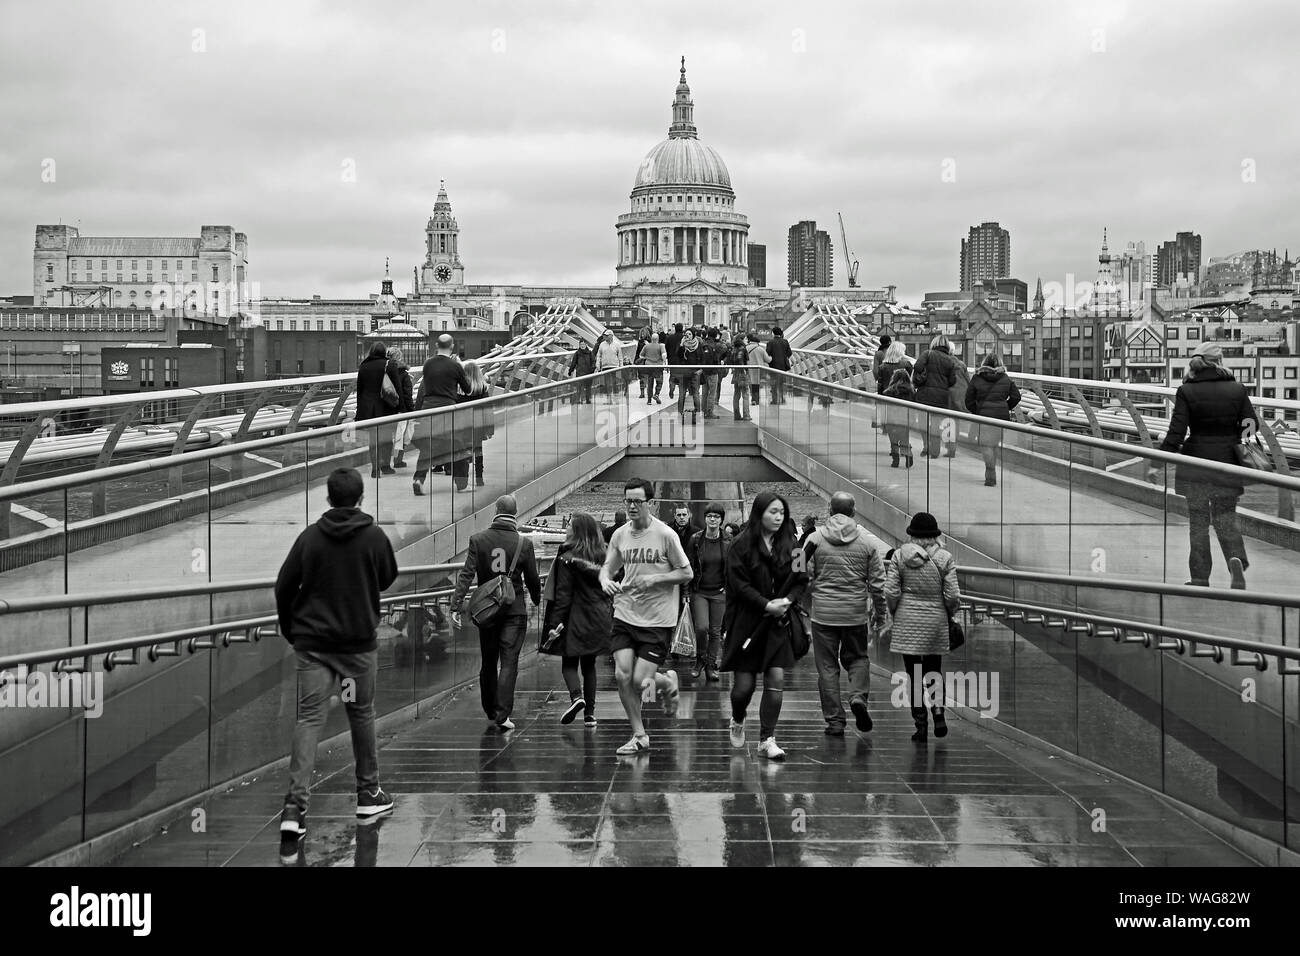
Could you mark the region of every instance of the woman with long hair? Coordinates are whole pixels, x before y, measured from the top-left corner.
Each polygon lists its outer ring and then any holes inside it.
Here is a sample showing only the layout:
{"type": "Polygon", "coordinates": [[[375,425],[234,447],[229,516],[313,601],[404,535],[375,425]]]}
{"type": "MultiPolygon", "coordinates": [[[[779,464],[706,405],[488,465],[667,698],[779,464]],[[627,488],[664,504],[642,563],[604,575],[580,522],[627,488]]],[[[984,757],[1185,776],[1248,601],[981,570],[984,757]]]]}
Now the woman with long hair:
{"type": "MultiPolygon", "coordinates": [[[[463,369],[470,387],[470,393],[460,399],[465,402],[476,401],[490,395],[490,387],[480,365],[476,361],[470,360],[463,363],[463,369]]],[[[481,487],[485,484],[484,475],[483,442],[494,434],[494,426],[475,427],[472,449],[476,485],[481,487]]],[[[454,463],[453,467],[457,476],[468,479],[468,458],[454,463]]]]}
{"type": "MultiPolygon", "coordinates": [[[[914,463],[910,432],[910,421],[915,414],[914,410],[894,405],[885,406],[883,417],[884,428],[890,442],[891,467],[898,468],[901,456],[905,461],[907,468],[911,468],[914,463]]],[[[915,392],[912,386],[909,372],[904,368],[899,367],[894,370],[892,380],[887,383],[881,394],[909,402],[915,401],[915,392]]]]}
{"type": "MultiPolygon", "coordinates": [[[[916,390],[916,400],[919,404],[930,406],[937,410],[927,414],[926,442],[921,456],[936,459],[940,457],[944,445],[943,424],[945,417],[940,410],[950,408],[951,398],[950,391],[958,379],[957,367],[958,363],[952,355],[949,339],[941,333],[932,338],[929,349],[919,357],[912,371],[913,384],[916,390]]],[[[946,457],[955,457],[956,441],[953,433],[953,441],[947,443],[946,457]]]]}
{"type": "Polygon", "coordinates": [[[554,577],[554,598],[545,609],[544,627],[547,635],[558,633],[556,640],[543,652],[562,656],[562,674],[572,700],[559,721],[566,725],[570,723],[583,711],[585,727],[595,728],[596,661],[598,656],[610,653],[613,605],[599,583],[599,572],[605,561],[606,547],[598,521],[588,513],[576,512],[571,516],[565,541],[558,551],[550,572],[554,577]]]}
{"type": "MultiPolygon", "coordinates": [[[[399,384],[400,376],[395,365],[389,360],[385,343],[378,340],[371,345],[366,357],[359,366],[356,383],[356,407],[355,422],[360,422],[412,411],[409,396],[404,398],[399,384]],[[396,405],[390,406],[385,403],[383,395],[383,382],[386,374],[398,392],[396,405]]],[[[379,478],[381,474],[395,474],[391,461],[393,447],[392,432],[382,436],[379,428],[367,428],[372,468],[371,478],[379,478]]]]}
{"type": "Polygon", "coordinates": [[[723,628],[727,631],[726,648],[719,670],[735,672],[731,692],[732,716],[729,730],[732,747],[745,747],[744,719],[760,673],[764,675],[764,690],[760,705],[760,755],[777,761],[785,756],[774,739],[781,708],[785,671],[795,665],[786,616],[795,613],[790,606],[798,603],[807,584],[807,573],[794,559],[797,551],[794,522],[786,499],[769,491],[757,494],[746,524],[727,552],[727,605],[723,628]]]}
{"type": "Polygon", "coordinates": [[[886,564],[885,600],[892,616],[888,639],[890,652],[902,655],[911,688],[911,711],[916,729],[912,741],[923,742],[929,738],[925,687],[940,687],[937,700],[931,699],[935,736],[944,737],[947,733],[943,704],[942,655],[949,653],[949,620],[961,606],[955,558],[940,544],[941,531],[935,518],[929,513],[916,513],[907,528],[908,541],[895,550],[886,564]]]}

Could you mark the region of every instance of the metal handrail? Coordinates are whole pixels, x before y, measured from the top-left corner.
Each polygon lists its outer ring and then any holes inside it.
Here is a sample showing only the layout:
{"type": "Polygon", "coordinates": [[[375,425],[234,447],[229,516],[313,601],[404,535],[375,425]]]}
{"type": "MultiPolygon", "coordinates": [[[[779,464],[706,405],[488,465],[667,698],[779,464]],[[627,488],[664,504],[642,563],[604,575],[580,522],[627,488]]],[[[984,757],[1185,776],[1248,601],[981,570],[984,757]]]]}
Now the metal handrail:
{"type": "Polygon", "coordinates": [[[323,438],[375,427],[384,427],[408,420],[428,420],[440,415],[453,415],[497,404],[507,407],[522,397],[545,401],[550,399],[539,397],[548,390],[571,389],[577,381],[619,373],[623,369],[615,369],[577,378],[542,384],[452,405],[397,414],[313,429],[310,433],[296,433],[242,442],[234,445],[188,451],[175,455],[138,462],[111,466],[88,473],[57,476],[0,488],[0,503],[39,494],[175,468],[180,466],[259,449],[319,440],[323,438]]]}
{"type": "Polygon", "coordinates": [[[1300,597],[1276,592],[1262,592],[1149,582],[1134,579],[1110,578],[974,566],[966,566],[957,568],[959,576],[963,575],[1050,584],[1083,589],[1103,589],[1155,594],[1165,596],[1207,598],[1263,606],[1300,608],[1300,597]]]}
{"type": "MultiPolygon", "coordinates": [[[[1012,379],[1044,384],[1082,387],[1151,396],[1154,395],[1171,402],[1176,397],[1177,386],[1117,382],[1095,379],[1076,379],[1067,377],[1042,375],[1017,371],[1007,373],[1012,379]]],[[[814,349],[794,348],[791,353],[817,357],[850,360],[870,366],[875,356],[856,352],[827,352],[814,349]]],[[[1287,410],[1300,411],[1300,400],[1291,400],[1259,397],[1251,395],[1252,404],[1287,410]]],[[[911,362],[916,360],[909,355],[911,362]]]]}
{"type": "MultiPolygon", "coordinates": [[[[266,578],[204,583],[187,586],[126,591],[102,591],[8,600],[0,599],[0,615],[74,608],[109,604],[130,603],[181,597],[207,596],[238,591],[269,590],[274,587],[275,578],[266,578]]],[[[422,565],[398,568],[398,577],[426,573],[453,573],[463,568],[463,562],[422,565]]]]}
{"type": "MultiPolygon", "coordinates": [[[[83,670],[94,657],[103,655],[105,671],[124,664],[139,662],[138,651],[149,648],[148,659],[155,662],[159,657],[178,656],[180,643],[187,642],[189,653],[217,647],[216,637],[242,631],[245,636],[224,641],[224,646],[234,643],[257,643],[262,638],[278,634],[278,618],[275,614],[258,617],[196,626],[172,631],[82,645],[47,649],[0,657],[0,673],[20,667],[30,668],[44,664],[54,664],[56,671],[83,670]],[[165,645],[174,645],[172,652],[154,652],[165,645]],[[117,658],[124,653],[132,654],[129,661],[117,658]],[[267,628],[273,629],[271,634],[264,633],[267,628]]],[[[452,595],[456,589],[449,587],[381,596],[381,608],[408,604],[452,595]]],[[[547,575],[539,570],[539,576],[544,582],[547,575]]]]}
{"type": "Polygon", "coordinates": [[[1218,473],[1239,479],[1247,478],[1252,482],[1300,492],[1300,478],[1279,475],[1208,460],[1190,457],[1162,450],[1085,435],[1062,432],[1033,425],[995,419],[949,408],[938,408],[865,391],[841,384],[827,382],[790,372],[767,368],[762,368],[766,373],[785,377],[809,386],[836,390],[877,403],[881,403],[985,426],[993,425],[1004,431],[1015,432],[1038,438],[1078,444],[1088,447],[1121,453],[1128,457],[1140,457],[1176,466],[1193,464],[1198,471],[1218,473]]]}
{"type": "MultiPolygon", "coordinates": [[[[973,613],[976,605],[993,606],[1039,616],[1036,620],[1024,618],[1047,627],[1052,618],[1059,618],[1064,633],[1070,633],[1069,621],[1075,620],[1087,622],[1089,635],[1108,636],[1117,643],[1142,643],[1149,648],[1153,647],[1152,638],[1166,637],[1176,643],[1153,646],[1158,650],[1174,650],[1182,656],[1190,650],[1193,656],[1208,656],[1197,653],[1198,645],[1232,651],[1230,662],[1236,666],[1251,666],[1261,671],[1267,670],[1267,657],[1277,658],[1279,673],[1288,676],[1300,675],[1300,667],[1287,666],[1286,661],[1300,662],[1300,647],[1289,647],[1245,639],[1211,635],[1180,628],[1108,617],[1089,612],[1041,606],[990,595],[971,593],[962,595],[962,606],[973,613]],[[1106,635],[1096,633],[1099,626],[1110,629],[1113,633],[1106,635]],[[1245,660],[1238,657],[1242,653],[1254,654],[1255,660],[1245,660]]],[[[1215,655],[1216,662],[1221,661],[1221,656],[1215,655]]]]}

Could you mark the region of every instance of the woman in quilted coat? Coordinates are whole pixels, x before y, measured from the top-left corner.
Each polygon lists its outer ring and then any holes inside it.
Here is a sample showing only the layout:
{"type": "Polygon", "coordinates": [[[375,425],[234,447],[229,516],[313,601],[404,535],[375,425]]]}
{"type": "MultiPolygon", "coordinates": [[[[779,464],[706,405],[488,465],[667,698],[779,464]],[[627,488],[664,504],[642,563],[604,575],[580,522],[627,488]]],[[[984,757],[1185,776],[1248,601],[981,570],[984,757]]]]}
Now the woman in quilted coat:
{"type": "Polygon", "coordinates": [[[935,518],[927,513],[916,513],[906,531],[909,540],[895,550],[886,567],[885,598],[892,616],[888,639],[891,652],[902,655],[910,683],[912,714],[916,730],[911,740],[921,742],[927,741],[928,724],[923,687],[936,680],[939,696],[933,711],[935,737],[944,737],[947,733],[943,704],[942,656],[949,652],[949,618],[958,612],[960,600],[955,561],[951,553],[939,546],[941,533],[935,518]]]}

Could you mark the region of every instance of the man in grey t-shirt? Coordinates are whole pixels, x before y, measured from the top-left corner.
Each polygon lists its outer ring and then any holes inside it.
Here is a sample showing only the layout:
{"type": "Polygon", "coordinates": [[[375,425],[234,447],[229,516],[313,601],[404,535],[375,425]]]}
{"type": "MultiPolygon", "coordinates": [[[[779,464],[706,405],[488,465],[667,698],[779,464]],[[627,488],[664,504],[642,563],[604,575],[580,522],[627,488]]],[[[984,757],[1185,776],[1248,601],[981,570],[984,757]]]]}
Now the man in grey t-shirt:
{"type": "Polygon", "coordinates": [[[675,671],[657,672],[668,656],[680,609],[679,586],[691,581],[692,571],[677,533],[652,515],[653,487],[649,481],[633,478],[625,484],[625,501],[630,519],[612,534],[600,578],[603,590],[614,598],[614,619],[611,637],[620,697],[633,732],[631,740],[616,751],[628,756],[649,750],[650,742],[641,718],[642,695],[663,692],[666,713],[674,713],[679,688],[675,671]],[[623,575],[621,582],[612,580],[621,568],[623,575]]]}

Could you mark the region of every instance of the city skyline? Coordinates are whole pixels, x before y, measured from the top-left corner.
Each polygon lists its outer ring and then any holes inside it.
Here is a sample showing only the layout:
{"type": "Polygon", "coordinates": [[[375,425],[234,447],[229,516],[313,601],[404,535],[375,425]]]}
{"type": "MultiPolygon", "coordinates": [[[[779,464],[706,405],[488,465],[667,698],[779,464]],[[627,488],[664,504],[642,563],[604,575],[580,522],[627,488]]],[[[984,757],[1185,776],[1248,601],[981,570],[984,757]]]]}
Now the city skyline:
{"type": "MultiPolygon", "coordinates": [[[[387,256],[400,293],[408,290],[440,179],[445,180],[460,226],[466,281],[473,284],[608,285],[616,282],[613,219],[625,209],[638,157],[663,136],[678,56],[687,55],[701,138],[725,156],[754,241],[770,246],[769,283],[785,275],[783,236],[793,222],[843,214],[864,288],[894,285],[903,303],[951,284],[954,245],[972,223],[996,219],[1017,238],[1011,274],[1028,282],[1093,277],[1102,228],[1108,226],[1112,252],[1139,240],[1151,248],[1186,229],[1205,236],[1205,261],[1246,249],[1291,246],[1298,188],[1283,170],[1300,134],[1249,105],[1269,93],[1285,96],[1283,29],[1250,35],[1256,58],[1231,77],[1191,70],[1169,96],[1148,83],[1151,57],[1230,40],[1262,14],[1257,9],[1224,23],[1207,4],[1178,23],[1126,4],[1101,5],[1090,11],[1021,9],[992,24],[965,10],[944,15],[951,34],[936,36],[923,15],[907,8],[862,38],[841,24],[872,25],[871,14],[845,7],[813,19],[766,7],[736,11],[667,6],[692,22],[670,44],[639,41],[629,12],[518,11],[499,4],[447,12],[401,4],[343,11],[293,4],[247,17],[244,5],[214,11],[180,3],[148,17],[113,18],[99,8],[80,9],[60,41],[66,68],[0,106],[14,137],[0,149],[0,295],[29,294],[32,234],[37,223],[78,224],[83,236],[190,236],[200,223],[230,223],[249,236],[249,274],[264,296],[360,297],[375,290],[387,256]],[[1215,142],[1189,150],[1185,122],[1188,111],[1215,118],[1215,142]],[[990,96],[1004,128],[1032,120],[1028,135],[1010,141],[984,135],[990,96]],[[1014,62],[980,52],[994,35],[1025,40],[1014,62]],[[1007,85],[1022,70],[1044,82],[1007,85]],[[346,39],[349,56],[323,57],[346,39]]],[[[0,14],[5,85],[15,90],[39,68],[38,23],[10,9],[0,14]]],[[[1283,6],[1263,5],[1271,24],[1300,17],[1283,6]]],[[[842,243],[832,238],[841,286],[846,283],[842,243]]]]}

